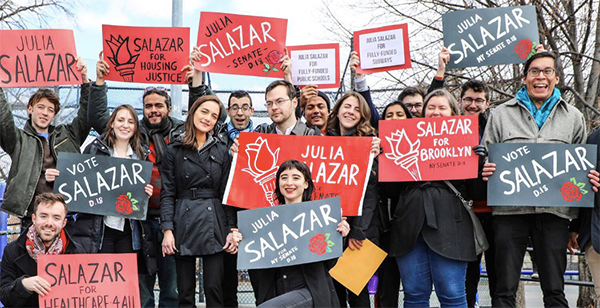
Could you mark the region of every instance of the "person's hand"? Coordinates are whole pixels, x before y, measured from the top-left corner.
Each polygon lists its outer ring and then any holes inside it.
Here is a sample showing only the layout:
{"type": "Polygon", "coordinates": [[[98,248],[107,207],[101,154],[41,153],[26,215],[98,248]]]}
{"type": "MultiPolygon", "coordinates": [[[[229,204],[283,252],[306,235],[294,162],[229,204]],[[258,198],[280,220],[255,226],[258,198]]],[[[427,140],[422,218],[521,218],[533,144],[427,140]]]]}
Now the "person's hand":
{"type": "Polygon", "coordinates": [[[577,232],[569,232],[569,240],[567,248],[571,254],[575,254],[575,250],[580,250],[580,248],[577,242],[578,234],[577,232]]]}
{"type": "Polygon", "coordinates": [[[185,76],[184,79],[186,83],[188,83],[192,82],[194,75],[194,68],[193,64],[189,64],[185,66],[180,70],[182,73],[185,72],[185,76]]]}
{"type": "Polygon", "coordinates": [[[438,69],[437,69],[435,77],[442,79],[444,78],[446,67],[450,60],[450,55],[449,50],[445,47],[444,46],[438,55],[438,69]]]}
{"type": "Polygon", "coordinates": [[[371,145],[371,153],[376,157],[380,154],[381,150],[380,151],[381,139],[377,137],[373,137],[373,139],[371,145]]]}
{"type": "Polygon", "coordinates": [[[590,180],[591,185],[592,183],[592,189],[596,194],[598,191],[599,186],[600,188],[600,174],[598,171],[594,170],[590,170],[588,177],[590,180]]]}
{"type": "Polygon", "coordinates": [[[318,96],[318,92],[317,85],[308,85],[301,89],[300,102],[301,109],[304,109],[308,102],[313,98],[318,96]]]}
{"type": "Polygon", "coordinates": [[[192,82],[192,86],[195,87],[199,86],[203,84],[203,80],[202,71],[195,69],[194,64],[196,62],[200,62],[202,58],[200,51],[200,47],[194,46],[192,51],[189,55],[190,65],[186,65],[183,69],[189,69],[186,73],[185,79],[187,83],[192,82]]]}
{"type": "Polygon", "coordinates": [[[22,279],[22,283],[25,288],[26,289],[32,292],[34,292],[42,296],[47,295],[51,288],[51,286],[46,280],[39,276],[32,276],[34,277],[30,277],[22,279]]]}
{"type": "Polygon", "coordinates": [[[145,193],[149,196],[147,197],[152,197],[153,193],[153,186],[151,184],[147,184],[144,189],[145,193]]]}
{"type": "Polygon", "coordinates": [[[285,56],[280,59],[281,65],[280,67],[284,74],[284,79],[289,82],[292,83],[291,71],[292,67],[292,63],[291,59],[288,54],[287,47],[286,49],[285,47],[284,52],[285,56]]]}
{"type": "Polygon", "coordinates": [[[110,73],[109,72],[109,66],[107,62],[103,59],[103,52],[100,52],[99,56],[99,60],[96,65],[96,85],[100,86],[104,84],[104,76],[105,76],[110,73]]]}
{"type": "Polygon", "coordinates": [[[482,178],[484,181],[488,181],[489,177],[491,177],[496,169],[496,165],[497,164],[493,163],[486,162],[483,167],[482,172],[482,178]]]}
{"type": "Polygon", "coordinates": [[[351,238],[349,238],[348,245],[351,250],[359,250],[362,248],[363,244],[363,240],[359,240],[351,238]]]}
{"type": "Polygon", "coordinates": [[[82,76],[82,84],[85,83],[89,82],[89,80],[87,74],[87,65],[85,61],[83,61],[81,57],[77,57],[77,59],[76,68],[81,72],[82,76]]]}
{"type": "Polygon", "coordinates": [[[60,174],[59,170],[51,168],[47,169],[46,168],[45,177],[46,182],[54,182],[57,176],[61,175],[60,174]]]}
{"type": "Polygon", "coordinates": [[[231,254],[236,254],[238,250],[238,247],[239,243],[242,239],[242,235],[238,230],[237,228],[232,228],[230,233],[227,235],[226,242],[225,246],[223,246],[223,249],[227,252],[231,254]]]}
{"type": "MultiPolygon", "coordinates": [[[[360,67],[360,61],[358,53],[359,52],[353,51],[352,50],[351,55],[350,64],[349,64],[352,71],[356,72],[356,69],[360,67]]],[[[362,78],[366,75],[356,73],[355,78],[358,79],[362,78]]]]}
{"type": "Polygon", "coordinates": [[[475,154],[482,157],[486,157],[488,154],[487,150],[486,150],[485,146],[481,145],[476,145],[478,146],[473,146],[472,149],[475,154]]]}
{"type": "Polygon", "coordinates": [[[193,46],[192,51],[190,54],[189,59],[191,64],[194,64],[194,62],[200,62],[202,58],[202,57],[200,53],[200,48],[197,46],[193,46]]]}
{"type": "Polygon", "coordinates": [[[350,230],[350,226],[347,221],[347,219],[346,217],[342,217],[342,221],[339,222],[336,230],[341,233],[343,237],[346,237],[348,234],[350,230]]]}
{"type": "Polygon", "coordinates": [[[240,152],[239,151],[239,143],[238,138],[236,138],[233,143],[231,147],[230,146],[230,150],[232,154],[240,152]]]}
{"type": "Polygon", "coordinates": [[[165,230],[163,239],[162,243],[162,247],[163,257],[165,257],[165,255],[171,255],[176,254],[174,253],[178,251],[176,248],[174,236],[172,230],[165,230]]]}
{"type": "Polygon", "coordinates": [[[536,49],[536,53],[544,52],[548,52],[547,51],[544,46],[543,44],[539,44],[534,48],[536,49]]]}

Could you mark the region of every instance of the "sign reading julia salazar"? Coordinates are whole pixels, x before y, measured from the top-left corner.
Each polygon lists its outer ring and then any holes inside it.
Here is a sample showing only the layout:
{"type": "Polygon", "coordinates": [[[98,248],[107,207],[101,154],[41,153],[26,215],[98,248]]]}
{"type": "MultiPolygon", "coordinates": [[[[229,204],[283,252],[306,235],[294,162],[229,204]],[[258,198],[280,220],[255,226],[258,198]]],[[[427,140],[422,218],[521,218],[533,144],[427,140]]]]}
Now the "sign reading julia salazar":
{"type": "Polygon", "coordinates": [[[84,254],[39,255],[37,259],[37,273],[51,285],[51,289],[47,295],[39,297],[39,308],[77,307],[88,308],[96,307],[113,308],[141,308],[140,299],[136,253],[122,253],[120,254],[84,254]]]}
{"type": "Polygon", "coordinates": [[[522,63],[535,53],[535,48],[539,41],[536,11],[534,6],[520,6],[518,7],[510,7],[464,10],[447,13],[442,16],[444,39],[444,46],[448,47],[450,54],[450,61],[446,68],[460,68],[476,66],[522,63]]]}
{"type": "Polygon", "coordinates": [[[338,88],[340,85],[339,50],[339,43],[333,44],[310,45],[298,46],[287,46],[292,62],[292,80],[294,85],[302,86],[311,84],[316,85],[320,88],[338,88]]]}
{"type": "Polygon", "coordinates": [[[53,29],[51,30],[0,30],[0,87],[39,87],[48,86],[82,84],[81,72],[77,71],[77,56],[73,30],[65,30],[53,29]]]}
{"type": "Polygon", "coordinates": [[[408,29],[407,24],[400,24],[358,31],[354,32],[353,38],[355,49],[358,51],[360,59],[360,67],[355,71],[360,74],[364,74],[410,68],[411,64],[408,29]]]}
{"type": "Polygon", "coordinates": [[[379,156],[379,180],[383,182],[411,181],[450,180],[476,178],[478,169],[478,156],[472,151],[472,147],[478,145],[478,115],[462,116],[410,119],[399,121],[379,121],[379,134],[384,154],[379,156]]]}
{"type": "Polygon", "coordinates": [[[120,216],[133,219],[145,220],[148,202],[148,196],[144,191],[146,184],[150,183],[152,168],[152,163],[146,161],[71,153],[62,152],[58,153],[57,168],[61,175],[57,177],[54,186],[54,192],[62,194],[65,198],[69,211],[102,215],[120,216]]]}
{"type": "Polygon", "coordinates": [[[328,199],[242,211],[238,211],[238,220],[239,230],[244,239],[239,243],[238,269],[249,269],[272,268],[302,264],[337,258],[341,256],[343,247],[341,234],[335,230],[341,219],[340,197],[328,199]]]}
{"type": "Polygon", "coordinates": [[[496,169],[488,184],[488,206],[543,206],[594,207],[594,196],[588,176],[590,170],[594,169],[597,156],[597,146],[580,144],[575,145],[559,144],[529,144],[505,143],[489,145],[490,161],[496,164],[496,169]]]}

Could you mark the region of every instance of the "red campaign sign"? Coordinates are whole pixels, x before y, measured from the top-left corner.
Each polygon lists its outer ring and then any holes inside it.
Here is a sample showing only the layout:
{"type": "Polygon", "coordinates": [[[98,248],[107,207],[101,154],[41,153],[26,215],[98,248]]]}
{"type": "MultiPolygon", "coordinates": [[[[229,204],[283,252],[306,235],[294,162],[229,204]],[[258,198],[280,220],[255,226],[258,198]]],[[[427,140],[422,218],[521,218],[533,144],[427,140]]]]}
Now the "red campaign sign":
{"type": "Polygon", "coordinates": [[[81,72],[77,70],[77,56],[73,30],[52,29],[50,30],[0,30],[0,87],[35,87],[82,84],[81,72]]]}
{"type": "Polygon", "coordinates": [[[121,254],[74,254],[52,255],[39,255],[37,261],[37,271],[39,276],[51,284],[51,289],[47,295],[39,297],[39,307],[81,307],[134,308],[141,307],[139,288],[137,264],[137,257],[135,253],[125,253],[121,254]]]}
{"type": "Polygon", "coordinates": [[[422,181],[468,179],[477,177],[478,169],[478,156],[472,151],[472,147],[479,144],[478,121],[478,115],[471,115],[467,116],[461,116],[379,121],[379,134],[384,154],[379,156],[379,181],[384,182],[422,181]]]}
{"type": "Polygon", "coordinates": [[[355,71],[359,74],[365,74],[411,68],[410,47],[409,48],[408,24],[399,24],[370,29],[362,30],[354,32],[353,39],[355,51],[358,51],[360,59],[360,67],[355,71]]]}
{"type": "Polygon", "coordinates": [[[286,38],[287,23],[286,19],[211,12],[201,12],[198,34],[197,45],[200,49],[201,61],[195,63],[195,69],[207,72],[266,77],[283,78],[280,61],[284,54],[284,50],[286,38]]]}
{"type": "Polygon", "coordinates": [[[190,47],[190,28],[172,27],[138,27],[102,25],[103,39],[103,48],[104,56],[110,67],[110,73],[105,76],[106,80],[126,82],[164,84],[185,84],[185,72],[181,72],[182,68],[189,63],[190,47]]]}
{"type": "Polygon", "coordinates": [[[340,88],[340,70],[339,43],[333,43],[331,44],[324,44],[293,46],[288,46],[287,49],[292,62],[292,83],[302,88],[308,84],[316,85],[320,88],[340,88]]]}
{"type": "Polygon", "coordinates": [[[241,133],[239,137],[239,152],[234,154],[232,167],[224,197],[224,204],[249,209],[279,205],[274,193],[276,172],[281,164],[287,160],[294,159],[304,162],[310,167],[315,187],[313,199],[318,200],[340,196],[343,216],[360,216],[362,212],[362,204],[371,169],[373,156],[370,152],[372,138],[349,137],[302,136],[252,133],[241,133]]]}

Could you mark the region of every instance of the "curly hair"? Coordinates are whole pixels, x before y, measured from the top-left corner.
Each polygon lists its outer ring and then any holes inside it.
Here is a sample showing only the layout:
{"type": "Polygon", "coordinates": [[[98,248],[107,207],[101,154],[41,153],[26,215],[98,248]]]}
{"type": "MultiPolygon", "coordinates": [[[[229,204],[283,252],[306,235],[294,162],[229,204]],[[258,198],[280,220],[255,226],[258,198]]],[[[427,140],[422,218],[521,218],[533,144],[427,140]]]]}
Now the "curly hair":
{"type": "Polygon", "coordinates": [[[340,109],[344,101],[349,98],[353,97],[357,99],[359,103],[359,109],[360,117],[359,121],[355,127],[357,136],[371,136],[376,134],[376,130],[372,127],[370,123],[371,113],[370,109],[366,101],[363,96],[356,92],[352,91],[346,93],[337,101],[332,110],[329,116],[327,123],[327,131],[334,131],[341,134],[341,130],[338,115],[340,109]]]}

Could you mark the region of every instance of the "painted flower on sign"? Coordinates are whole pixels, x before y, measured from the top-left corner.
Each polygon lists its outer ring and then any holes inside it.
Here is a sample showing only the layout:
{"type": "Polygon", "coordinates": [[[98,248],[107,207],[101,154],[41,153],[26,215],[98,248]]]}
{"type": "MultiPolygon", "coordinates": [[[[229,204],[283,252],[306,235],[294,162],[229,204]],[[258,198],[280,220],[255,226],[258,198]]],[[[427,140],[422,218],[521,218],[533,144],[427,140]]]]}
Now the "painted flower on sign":
{"type": "Polygon", "coordinates": [[[131,191],[126,194],[121,195],[117,198],[116,205],[116,209],[119,213],[127,215],[131,214],[134,210],[139,212],[139,208],[137,206],[138,200],[132,197],[131,191]]]}
{"type": "Polygon", "coordinates": [[[321,233],[314,235],[310,240],[309,249],[312,253],[315,253],[319,255],[323,255],[326,252],[332,252],[332,251],[331,247],[334,246],[334,242],[330,240],[329,241],[330,235],[330,233],[326,233],[325,235],[321,233]]]}
{"type": "Polygon", "coordinates": [[[569,181],[564,183],[560,190],[564,200],[568,202],[576,201],[580,201],[583,195],[589,193],[585,188],[586,184],[583,182],[576,182],[576,178],[572,177],[569,181]]]}
{"type": "Polygon", "coordinates": [[[267,73],[264,75],[267,75],[272,71],[278,72],[280,70],[274,66],[279,63],[280,63],[280,60],[285,56],[280,51],[276,50],[272,50],[272,51],[268,53],[265,59],[266,59],[267,63],[264,63],[265,68],[261,70],[267,73]]]}

